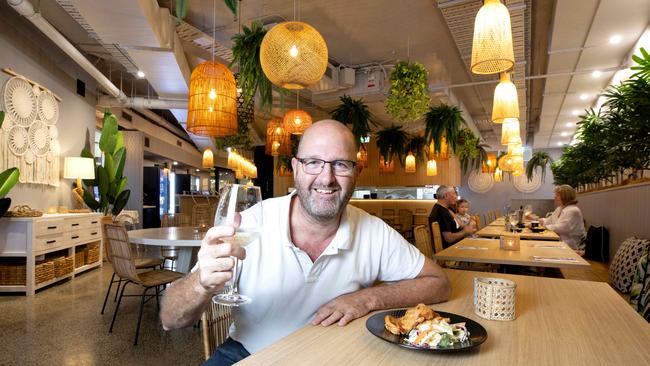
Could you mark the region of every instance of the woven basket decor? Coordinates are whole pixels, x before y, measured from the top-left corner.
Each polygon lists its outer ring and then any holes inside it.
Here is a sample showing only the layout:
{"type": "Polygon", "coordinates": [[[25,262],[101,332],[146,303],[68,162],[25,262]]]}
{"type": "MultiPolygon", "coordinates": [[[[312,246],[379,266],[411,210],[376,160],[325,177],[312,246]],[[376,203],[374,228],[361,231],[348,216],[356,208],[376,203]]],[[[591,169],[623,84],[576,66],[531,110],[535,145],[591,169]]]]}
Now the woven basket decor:
{"type": "Polygon", "coordinates": [[[47,281],[52,280],[55,276],[54,265],[54,261],[49,261],[35,265],[35,283],[38,284],[47,281]]]}
{"type": "Polygon", "coordinates": [[[5,263],[0,263],[0,285],[25,285],[26,281],[26,267],[24,263],[16,263],[9,262],[5,263]]]}
{"type": "Polygon", "coordinates": [[[516,285],[513,281],[496,278],[490,278],[476,277],[474,280],[474,301],[475,313],[481,317],[490,320],[500,320],[502,321],[515,319],[515,293],[516,285]]]}
{"type": "Polygon", "coordinates": [[[25,127],[29,126],[35,119],[37,115],[36,98],[33,88],[28,81],[20,77],[13,77],[6,82],[3,96],[5,108],[7,116],[17,124],[25,127]]]}
{"type": "Polygon", "coordinates": [[[54,271],[55,277],[61,277],[73,272],[73,257],[60,257],[54,259],[54,271]]]}

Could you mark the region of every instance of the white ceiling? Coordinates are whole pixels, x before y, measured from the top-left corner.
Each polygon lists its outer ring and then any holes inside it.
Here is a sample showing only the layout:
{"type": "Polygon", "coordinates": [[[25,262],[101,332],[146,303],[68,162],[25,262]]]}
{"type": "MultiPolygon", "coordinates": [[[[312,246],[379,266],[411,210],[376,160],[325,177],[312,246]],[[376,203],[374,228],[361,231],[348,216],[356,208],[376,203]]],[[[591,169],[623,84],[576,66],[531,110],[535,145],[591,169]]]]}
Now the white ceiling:
{"type": "MultiPolygon", "coordinates": [[[[498,144],[500,127],[489,122],[496,76],[480,77],[472,75],[468,70],[469,46],[475,14],[482,0],[411,0],[405,1],[383,0],[328,0],[245,0],[238,3],[242,6],[242,24],[250,24],[254,19],[269,23],[294,19],[294,4],[298,5],[295,17],[309,23],[320,31],[327,43],[331,62],[362,69],[366,66],[382,64],[387,67],[399,60],[408,58],[423,64],[429,72],[429,82],[442,90],[431,94],[434,100],[457,100],[488,143],[495,149],[503,148],[498,144]],[[484,80],[493,81],[487,84],[477,84],[484,80]]],[[[581,111],[595,103],[598,94],[606,87],[616,68],[627,62],[634,45],[648,26],[650,19],[650,0],[504,0],[511,10],[517,61],[514,80],[519,89],[522,121],[536,127],[533,146],[537,148],[556,147],[571,140],[577,118],[571,111],[581,111]],[[535,42],[531,22],[536,13],[554,8],[551,21],[538,28],[549,37],[546,74],[565,74],[546,78],[542,101],[531,104],[528,79],[537,77],[529,74],[530,66],[541,60],[531,60],[530,46],[535,42]],[[539,121],[526,121],[529,110],[541,108],[539,121]],[[622,39],[616,46],[607,43],[612,34],[619,34],[622,39]],[[598,79],[591,77],[590,70],[607,70],[598,79]]],[[[162,16],[173,5],[171,0],[116,1],[109,6],[98,0],[57,0],[60,4],[71,3],[78,8],[102,36],[103,44],[115,42],[129,54],[124,59],[135,64],[147,73],[152,90],[135,87],[138,95],[180,96],[187,92],[185,69],[192,67],[206,57],[206,49],[190,45],[185,38],[171,42],[159,28],[162,16]],[[167,43],[177,46],[181,43],[184,56],[174,52],[167,43]]],[[[221,0],[192,0],[186,21],[210,39],[214,31],[216,41],[222,45],[217,57],[226,57],[231,37],[239,31],[239,25],[221,0]]],[[[48,11],[43,15],[71,40],[88,53],[111,59],[111,53],[102,53],[81,27],[52,0],[42,0],[40,6],[48,11]]],[[[372,111],[387,125],[393,123],[384,111],[382,99],[385,95],[368,99],[372,111]]],[[[331,108],[331,102],[315,106],[300,102],[318,118],[323,118],[331,108]]],[[[257,118],[256,130],[263,133],[267,118],[257,118]]],[[[300,97],[307,102],[311,99],[311,93],[303,92],[300,97]]],[[[176,118],[184,119],[182,111],[175,111],[176,118]]],[[[522,126],[522,138],[527,133],[522,126]]],[[[273,113],[282,113],[277,107],[273,113]]]]}

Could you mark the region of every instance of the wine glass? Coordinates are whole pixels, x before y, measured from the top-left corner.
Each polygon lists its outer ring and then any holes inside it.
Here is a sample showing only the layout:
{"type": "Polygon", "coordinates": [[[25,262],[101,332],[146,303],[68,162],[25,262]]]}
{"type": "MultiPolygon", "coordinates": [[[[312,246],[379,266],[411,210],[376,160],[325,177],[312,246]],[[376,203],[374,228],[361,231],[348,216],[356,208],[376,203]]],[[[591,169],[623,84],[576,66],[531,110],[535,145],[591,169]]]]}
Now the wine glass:
{"type": "Polygon", "coordinates": [[[518,219],[517,214],[518,213],[514,212],[510,214],[509,214],[508,218],[511,226],[511,229],[514,233],[516,230],[517,225],[518,223],[518,219]]]}
{"type": "MultiPolygon", "coordinates": [[[[233,225],[237,219],[242,220],[233,237],[222,238],[222,241],[233,245],[246,246],[259,238],[262,227],[262,201],[260,188],[255,186],[250,186],[235,184],[227,184],[222,190],[221,195],[215,215],[214,225],[233,225]],[[247,210],[251,210],[249,215],[244,218],[241,213],[247,210]]],[[[246,304],[253,300],[249,297],[238,293],[238,284],[241,271],[241,262],[237,257],[232,257],[234,264],[232,271],[232,277],[223,293],[216,294],[213,298],[213,302],[227,306],[238,306],[246,304]]]]}
{"type": "Polygon", "coordinates": [[[531,204],[526,204],[524,207],[524,219],[529,218],[533,211],[532,206],[531,204]]]}

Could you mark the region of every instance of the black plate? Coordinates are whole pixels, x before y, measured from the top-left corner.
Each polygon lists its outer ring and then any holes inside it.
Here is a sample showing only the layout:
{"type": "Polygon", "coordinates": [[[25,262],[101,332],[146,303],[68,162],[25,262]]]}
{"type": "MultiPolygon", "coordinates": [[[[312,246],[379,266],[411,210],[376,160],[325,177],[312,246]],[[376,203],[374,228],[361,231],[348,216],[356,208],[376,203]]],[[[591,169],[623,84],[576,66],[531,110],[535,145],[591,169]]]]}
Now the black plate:
{"type": "Polygon", "coordinates": [[[535,233],[540,233],[545,231],[546,229],[541,227],[537,227],[535,228],[531,228],[531,231],[535,233]]]}
{"type": "Polygon", "coordinates": [[[399,317],[403,316],[407,309],[399,309],[397,310],[386,311],[375,314],[366,320],[366,327],[371,333],[379,338],[402,347],[416,350],[443,353],[465,351],[479,347],[487,338],[487,331],[483,326],[473,320],[456,314],[444,312],[436,311],[440,316],[450,318],[450,323],[454,323],[465,322],[470,335],[468,340],[448,348],[425,348],[409,345],[404,342],[405,335],[399,336],[393,334],[384,328],[384,316],[389,315],[399,317]]]}

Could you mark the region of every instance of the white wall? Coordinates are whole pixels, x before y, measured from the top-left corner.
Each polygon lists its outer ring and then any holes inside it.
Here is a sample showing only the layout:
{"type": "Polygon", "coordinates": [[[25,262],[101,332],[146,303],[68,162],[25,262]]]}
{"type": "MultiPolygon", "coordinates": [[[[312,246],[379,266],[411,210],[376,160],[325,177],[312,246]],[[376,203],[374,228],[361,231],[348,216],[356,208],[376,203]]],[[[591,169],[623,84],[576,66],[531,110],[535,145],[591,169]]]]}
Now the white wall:
{"type": "MultiPolygon", "coordinates": [[[[84,144],[87,130],[91,131],[91,140],[94,133],[95,123],[95,97],[92,93],[95,87],[94,81],[27,21],[7,5],[5,1],[0,1],[0,68],[9,68],[42,85],[63,99],[60,104],[60,116],[57,125],[59,133],[58,140],[61,147],[61,156],[79,156],[84,144]],[[86,99],[76,95],[76,81],[77,77],[86,83],[86,99]]],[[[51,206],[71,206],[71,197],[70,192],[72,180],[62,180],[59,188],[44,185],[28,184],[18,184],[8,195],[12,200],[12,206],[18,204],[29,204],[32,208],[45,209],[51,206]]],[[[0,85],[4,86],[10,75],[0,72],[0,85]]]]}

